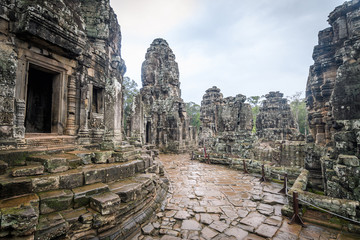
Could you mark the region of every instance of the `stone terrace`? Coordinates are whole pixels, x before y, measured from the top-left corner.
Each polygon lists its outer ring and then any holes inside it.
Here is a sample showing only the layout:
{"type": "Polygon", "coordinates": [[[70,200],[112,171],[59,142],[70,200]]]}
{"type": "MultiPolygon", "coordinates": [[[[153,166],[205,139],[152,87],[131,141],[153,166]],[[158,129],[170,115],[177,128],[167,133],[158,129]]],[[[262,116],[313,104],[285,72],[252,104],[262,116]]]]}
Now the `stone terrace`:
{"type": "Polygon", "coordinates": [[[146,240],[157,239],[255,239],[356,239],[360,236],[349,235],[340,231],[308,224],[306,229],[298,225],[289,225],[288,220],[281,215],[281,209],[286,200],[284,196],[277,193],[282,185],[267,182],[259,183],[259,177],[250,175],[218,165],[210,165],[191,160],[188,155],[161,155],[160,159],[164,166],[171,183],[170,187],[172,194],[164,211],[159,212],[152,222],[142,228],[143,235],[138,235],[134,239],[146,240]]]}
{"type": "Polygon", "coordinates": [[[82,149],[64,149],[55,151],[30,151],[2,152],[0,156],[1,167],[0,178],[0,238],[13,239],[86,239],[130,238],[135,233],[154,215],[154,211],[161,205],[167,191],[167,180],[163,178],[163,168],[157,161],[158,151],[149,145],[142,148],[136,148],[123,142],[123,145],[116,147],[114,151],[106,151],[82,149]],[[18,162],[11,161],[11,157],[18,159],[18,162]]]}

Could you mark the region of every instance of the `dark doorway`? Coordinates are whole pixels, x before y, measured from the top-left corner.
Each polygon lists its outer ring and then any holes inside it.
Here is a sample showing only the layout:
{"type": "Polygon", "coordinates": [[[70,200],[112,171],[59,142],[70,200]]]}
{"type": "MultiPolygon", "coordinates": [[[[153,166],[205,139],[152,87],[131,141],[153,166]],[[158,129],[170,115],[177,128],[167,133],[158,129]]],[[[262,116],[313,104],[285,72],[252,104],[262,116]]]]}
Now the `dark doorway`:
{"type": "Polygon", "coordinates": [[[25,125],[27,133],[51,133],[52,129],[52,114],[53,92],[53,82],[56,77],[58,73],[51,72],[36,66],[30,64],[28,74],[27,95],[26,108],[26,112],[25,125]]]}
{"type": "Polygon", "coordinates": [[[146,127],[146,143],[150,143],[150,138],[151,140],[150,135],[151,137],[151,123],[149,122],[147,122],[146,127]]]}

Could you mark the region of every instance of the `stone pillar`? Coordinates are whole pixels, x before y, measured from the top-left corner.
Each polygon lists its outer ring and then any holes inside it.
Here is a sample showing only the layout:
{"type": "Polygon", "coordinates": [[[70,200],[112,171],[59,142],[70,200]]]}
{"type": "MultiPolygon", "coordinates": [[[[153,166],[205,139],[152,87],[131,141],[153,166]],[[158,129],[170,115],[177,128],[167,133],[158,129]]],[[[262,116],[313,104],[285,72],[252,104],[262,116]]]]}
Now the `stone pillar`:
{"type": "Polygon", "coordinates": [[[78,134],[79,138],[79,144],[88,144],[90,143],[89,132],[88,124],[89,120],[88,121],[89,112],[89,108],[91,104],[89,101],[90,100],[88,87],[87,85],[82,87],[81,92],[81,100],[80,119],[80,129],[78,134]]]}
{"type": "Polygon", "coordinates": [[[72,135],[72,136],[76,135],[76,123],[75,118],[76,104],[76,88],[75,79],[73,76],[69,76],[68,85],[68,100],[67,107],[68,105],[67,113],[67,117],[66,134],[68,135],[72,135]]]}
{"type": "Polygon", "coordinates": [[[25,129],[24,125],[25,121],[25,113],[26,109],[25,105],[25,101],[21,99],[16,99],[15,103],[16,109],[16,125],[14,131],[14,138],[18,139],[22,139],[25,138],[25,129]]]}

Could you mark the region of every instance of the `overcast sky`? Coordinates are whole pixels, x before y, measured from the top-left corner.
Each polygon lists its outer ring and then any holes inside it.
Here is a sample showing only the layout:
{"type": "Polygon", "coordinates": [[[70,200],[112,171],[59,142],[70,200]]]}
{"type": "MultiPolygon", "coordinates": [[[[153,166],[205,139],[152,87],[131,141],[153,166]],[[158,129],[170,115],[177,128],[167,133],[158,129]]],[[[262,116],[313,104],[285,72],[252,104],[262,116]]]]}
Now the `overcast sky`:
{"type": "Polygon", "coordinates": [[[182,97],[185,102],[193,101],[199,104],[206,89],[215,86],[219,87],[225,97],[234,96],[240,93],[249,96],[263,95],[271,91],[282,91],[286,97],[300,91],[305,92],[309,66],[313,63],[312,56],[313,48],[317,43],[318,32],[329,26],[327,22],[329,13],[344,2],[343,0],[111,0],[111,4],[118,18],[122,33],[122,58],[126,61],[127,71],[125,75],[136,81],[141,89],[141,65],[144,60],[147,49],[155,38],[164,38],[169,44],[175,55],[179,66],[182,97]]]}

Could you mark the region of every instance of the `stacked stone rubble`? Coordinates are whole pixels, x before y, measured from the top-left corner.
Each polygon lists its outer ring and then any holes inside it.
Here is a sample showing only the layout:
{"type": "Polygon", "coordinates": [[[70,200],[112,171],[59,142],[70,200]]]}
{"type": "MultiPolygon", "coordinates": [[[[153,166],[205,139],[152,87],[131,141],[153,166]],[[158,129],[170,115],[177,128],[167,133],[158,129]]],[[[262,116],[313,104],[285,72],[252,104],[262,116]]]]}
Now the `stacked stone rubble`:
{"type": "Polygon", "coordinates": [[[124,62],[121,58],[121,32],[114,13],[110,6],[108,1],[73,1],[69,0],[55,1],[30,1],[16,0],[14,1],[1,1],[0,6],[0,112],[0,148],[10,148],[23,147],[25,133],[47,133],[79,137],[80,144],[107,142],[111,144],[121,140],[121,124],[122,98],[121,89],[122,77],[125,71],[124,62]]]}
{"type": "Polygon", "coordinates": [[[208,89],[204,95],[201,105],[201,114],[200,118],[201,122],[201,127],[199,135],[199,144],[202,148],[204,146],[210,148],[213,152],[220,153],[224,153],[238,155],[249,158],[252,156],[251,151],[252,142],[254,141],[254,137],[251,132],[252,130],[252,112],[249,104],[245,103],[246,97],[243,95],[239,94],[234,97],[223,98],[219,88],[213,87],[208,89]]]}
{"type": "Polygon", "coordinates": [[[165,40],[160,38],[154,40],[148,49],[142,67],[142,82],[143,86],[135,101],[133,108],[133,114],[130,125],[131,138],[136,138],[142,143],[153,144],[159,147],[162,151],[179,152],[184,151],[195,144],[196,139],[194,133],[195,129],[191,127],[186,113],[185,104],[181,97],[178,65],[174,54],[165,40]]]}
{"type": "Polygon", "coordinates": [[[326,192],[329,196],[360,200],[359,169],[360,119],[360,90],[359,76],[360,34],[360,2],[356,0],[346,2],[330,13],[328,21],[331,27],[319,32],[319,43],[314,49],[313,55],[314,63],[311,67],[307,84],[306,97],[309,114],[309,121],[311,136],[308,140],[309,144],[309,156],[307,160],[307,167],[316,168],[323,173],[323,183],[326,192]]]}

